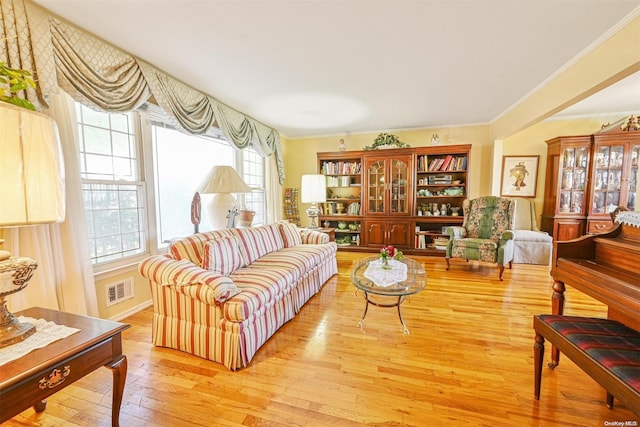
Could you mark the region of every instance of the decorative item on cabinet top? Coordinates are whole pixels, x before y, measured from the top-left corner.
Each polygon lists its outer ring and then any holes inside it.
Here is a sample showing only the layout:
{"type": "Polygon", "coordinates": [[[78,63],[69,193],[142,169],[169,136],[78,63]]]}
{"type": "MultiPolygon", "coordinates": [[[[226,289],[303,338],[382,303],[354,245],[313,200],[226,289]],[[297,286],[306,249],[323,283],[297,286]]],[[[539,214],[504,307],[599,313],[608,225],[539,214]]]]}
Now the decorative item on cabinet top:
{"type": "Polygon", "coordinates": [[[388,148],[409,148],[410,145],[399,140],[399,138],[395,135],[387,133],[380,133],[374,141],[372,145],[363,147],[363,150],[390,149],[388,148]]]}

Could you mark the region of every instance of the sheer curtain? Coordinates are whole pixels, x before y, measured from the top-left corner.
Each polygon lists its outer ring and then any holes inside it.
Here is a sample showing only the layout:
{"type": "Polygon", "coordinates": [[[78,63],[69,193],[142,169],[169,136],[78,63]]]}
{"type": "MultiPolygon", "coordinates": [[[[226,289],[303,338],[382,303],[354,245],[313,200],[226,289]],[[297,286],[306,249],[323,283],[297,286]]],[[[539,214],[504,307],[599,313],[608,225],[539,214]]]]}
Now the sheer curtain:
{"type": "Polygon", "coordinates": [[[74,101],[64,92],[50,96],[48,114],[55,120],[58,126],[65,164],[66,216],[64,223],[9,229],[5,229],[5,247],[16,255],[27,256],[37,260],[38,266],[33,277],[26,288],[8,298],[9,310],[14,311],[33,306],[39,306],[84,315],[98,316],[98,312],[92,266],[90,262],[86,224],[81,188],[80,173],[76,148],[77,134],[74,101]]]}
{"type": "Polygon", "coordinates": [[[265,196],[265,203],[267,207],[266,218],[265,218],[267,225],[283,218],[283,193],[282,186],[280,183],[280,178],[276,156],[273,155],[266,158],[265,165],[265,183],[266,187],[265,196]]]}

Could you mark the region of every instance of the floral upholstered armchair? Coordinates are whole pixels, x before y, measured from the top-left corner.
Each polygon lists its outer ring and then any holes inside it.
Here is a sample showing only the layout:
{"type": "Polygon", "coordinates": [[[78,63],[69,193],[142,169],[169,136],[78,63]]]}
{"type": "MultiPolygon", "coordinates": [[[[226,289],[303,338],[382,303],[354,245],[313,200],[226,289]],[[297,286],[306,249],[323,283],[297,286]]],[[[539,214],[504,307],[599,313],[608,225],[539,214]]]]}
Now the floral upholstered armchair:
{"type": "Polygon", "coordinates": [[[488,196],[475,199],[466,199],[463,204],[464,223],[460,226],[449,227],[448,232],[450,236],[446,251],[447,271],[450,266],[450,258],[461,258],[486,262],[497,263],[499,267],[499,277],[501,281],[505,265],[509,264],[511,269],[514,253],[514,235],[513,228],[515,203],[510,199],[492,196],[488,196]]]}

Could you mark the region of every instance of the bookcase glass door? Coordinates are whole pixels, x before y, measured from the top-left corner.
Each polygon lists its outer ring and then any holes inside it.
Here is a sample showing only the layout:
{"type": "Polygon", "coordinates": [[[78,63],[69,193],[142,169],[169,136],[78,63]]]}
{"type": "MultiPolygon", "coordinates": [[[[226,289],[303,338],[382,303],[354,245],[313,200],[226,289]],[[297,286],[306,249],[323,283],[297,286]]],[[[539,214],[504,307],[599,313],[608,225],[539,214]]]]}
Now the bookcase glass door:
{"type": "Polygon", "coordinates": [[[367,174],[368,213],[385,213],[385,185],[386,181],[385,170],[385,160],[378,160],[368,165],[367,174]]]}
{"type": "Polygon", "coordinates": [[[562,162],[561,168],[562,176],[560,191],[559,213],[585,214],[585,195],[587,180],[587,171],[589,156],[589,148],[569,146],[564,148],[561,160],[562,162]]]}
{"type": "Polygon", "coordinates": [[[408,189],[408,165],[406,162],[396,159],[391,159],[390,168],[391,176],[391,180],[390,184],[391,188],[390,199],[390,204],[391,212],[394,213],[409,214],[409,209],[408,202],[409,198],[408,189]]]}
{"type": "Polygon", "coordinates": [[[623,174],[624,155],[625,145],[603,145],[597,146],[594,155],[595,166],[594,170],[593,197],[591,210],[591,214],[608,214],[620,206],[623,174]]]}
{"type": "Polygon", "coordinates": [[[639,169],[638,164],[640,160],[640,145],[636,144],[637,145],[633,145],[631,153],[631,168],[629,178],[629,184],[626,203],[627,208],[632,211],[640,211],[640,205],[637,199],[637,190],[639,174],[639,169]]]}

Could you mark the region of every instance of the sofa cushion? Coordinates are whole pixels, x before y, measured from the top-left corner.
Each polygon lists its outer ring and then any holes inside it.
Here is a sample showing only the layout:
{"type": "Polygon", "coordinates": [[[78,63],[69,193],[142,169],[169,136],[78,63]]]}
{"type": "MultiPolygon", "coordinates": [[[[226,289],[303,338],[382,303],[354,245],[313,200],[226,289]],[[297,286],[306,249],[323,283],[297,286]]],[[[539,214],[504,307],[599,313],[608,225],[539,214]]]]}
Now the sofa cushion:
{"type": "Polygon", "coordinates": [[[225,229],[219,230],[194,234],[174,242],[170,245],[169,250],[173,258],[179,260],[184,259],[192,261],[197,266],[202,267],[203,263],[205,250],[204,247],[206,243],[210,240],[233,235],[232,229],[225,229]]]}
{"type": "Polygon", "coordinates": [[[291,292],[289,288],[293,288],[297,281],[293,279],[296,272],[289,268],[260,268],[253,265],[236,270],[230,277],[241,292],[227,301],[222,307],[225,319],[232,321],[242,322],[249,319],[265,307],[270,306],[291,292]]]}
{"type": "Polygon", "coordinates": [[[203,263],[203,268],[214,271],[222,275],[229,275],[239,268],[244,266],[244,258],[240,252],[239,245],[239,239],[235,236],[230,236],[208,241],[205,245],[205,251],[203,263]]]}
{"type": "Polygon", "coordinates": [[[302,244],[301,235],[296,225],[291,223],[287,221],[282,221],[278,223],[279,229],[283,238],[284,242],[284,246],[287,248],[296,246],[302,244]]]}
{"type": "Polygon", "coordinates": [[[245,261],[245,265],[249,265],[259,258],[269,253],[277,251],[284,248],[284,243],[277,224],[272,224],[253,228],[249,228],[233,229],[240,241],[239,245],[241,254],[243,255],[245,261]]]}

